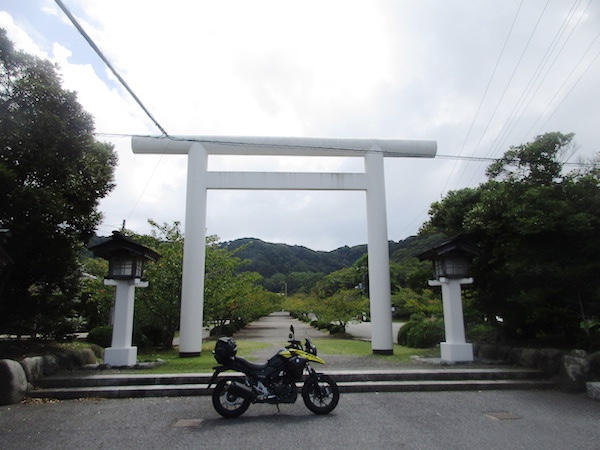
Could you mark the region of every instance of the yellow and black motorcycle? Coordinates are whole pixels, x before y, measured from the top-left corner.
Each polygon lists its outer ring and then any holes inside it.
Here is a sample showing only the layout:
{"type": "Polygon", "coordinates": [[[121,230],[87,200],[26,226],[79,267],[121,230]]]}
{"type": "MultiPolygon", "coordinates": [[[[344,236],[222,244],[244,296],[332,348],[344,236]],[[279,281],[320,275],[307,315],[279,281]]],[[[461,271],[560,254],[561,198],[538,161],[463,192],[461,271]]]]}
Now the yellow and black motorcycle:
{"type": "Polygon", "coordinates": [[[297,400],[298,389],[296,383],[304,380],[301,389],[301,394],[307,408],[316,414],[328,414],[337,406],[339,399],[339,389],[336,383],[330,376],[317,372],[310,366],[309,362],[325,364],[324,360],[317,356],[317,349],[307,337],[304,348],[300,341],[295,339],[293,326],[291,326],[288,346],[278,352],[264,364],[255,364],[237,356],[237,345],[232,337],[221,338],[217,341],[214,352],[214,357],[220,365],[216,367],[208,387],[212,386],[222,372],[229,371],[241,372],[243,377],[230,376],[219,379],[212,393],[212,400],[215,410],[224,417],[229,418],[239,417],[246,411],[251,403],[268,403],[277,405],[285,403],[293,403],[297,400]]]}

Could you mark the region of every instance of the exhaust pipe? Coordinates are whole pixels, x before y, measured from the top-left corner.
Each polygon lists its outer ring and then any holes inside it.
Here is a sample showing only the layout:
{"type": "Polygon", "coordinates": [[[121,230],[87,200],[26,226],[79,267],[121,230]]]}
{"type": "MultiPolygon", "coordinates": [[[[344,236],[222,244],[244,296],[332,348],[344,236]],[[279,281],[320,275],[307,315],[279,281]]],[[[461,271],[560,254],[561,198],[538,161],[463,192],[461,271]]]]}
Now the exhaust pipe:
{"type": "Polygon", "coordinates": [[[249,398],[253,402],[256,400],[257,396],[256,392],[249,387],[237,381],[229,381],[226,388],[228,392],[234,395],[245,398],[249,398]]]}

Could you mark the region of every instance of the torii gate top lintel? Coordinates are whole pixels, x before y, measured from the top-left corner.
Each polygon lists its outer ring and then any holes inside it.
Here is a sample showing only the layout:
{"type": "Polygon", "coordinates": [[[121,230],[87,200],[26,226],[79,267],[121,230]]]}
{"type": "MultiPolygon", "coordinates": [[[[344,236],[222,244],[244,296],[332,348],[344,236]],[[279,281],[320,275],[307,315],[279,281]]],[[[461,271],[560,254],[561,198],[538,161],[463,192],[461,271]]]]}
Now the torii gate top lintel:
{"type": "Polygon", "coordinates": [[[373,151],[381,152],[386,157],[410,157],[431,158],[435,157],[437,150],[437,142],[429,140],[334,138],[282,137],[238,136],[184,136],[156,137],[134,136],[132,140],[132,149],[134,153],[143,154],[187,154],[194,143],[200,143],[208,154],[223,155],[270,155],[293,156],[364,156],[365,153],[373,151]]]}

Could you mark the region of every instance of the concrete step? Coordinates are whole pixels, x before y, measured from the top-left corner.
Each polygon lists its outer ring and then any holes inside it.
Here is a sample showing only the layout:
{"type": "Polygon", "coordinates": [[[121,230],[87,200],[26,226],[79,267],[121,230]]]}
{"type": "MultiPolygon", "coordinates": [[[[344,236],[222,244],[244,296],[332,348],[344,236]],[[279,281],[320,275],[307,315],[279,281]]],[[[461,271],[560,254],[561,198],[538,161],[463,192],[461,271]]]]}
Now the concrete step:
{"type": "MultiPolygon", "coordinates": [[[[402,370],[372,370],[350,371],[326,371],[339,382],[387,381],[430,380],[492,380],[523,379],[542,379],[544,376],[543,372],[535,370],[506,368],[498,369],[478,369],[474,368],[460,369],[442,369],[402,370]]],[[[117,374],[78,376],[56,376],[46,377],[38,381],[38,386],[45,388],[108,386],[163,385],[207,384],[212,376],[212,373],[196,373],[194,374],[117,374]]],[[[234,372],[227,372],[228,376],[243,376],[234,372]]]]}
{"type": "MultiPolygon", "coordinates": [[[[544,379],[542,372],[524,369],[431,369],[427,370],[405,370],[335,371],[327,372],[337,381],[341,392],[351,393],[366,392],[390,392],[509,389],[547,389],[556,387],[554,382],[544,379]]],[[[211,391],[207,387],[212,373],[201,373],[197,374],[162,374],[158,375],[130,374],[79,376],[53,376],[39,380],[37,388],[28,393],[29,397],[66,399],[83,398],[108,398],[190,396],[210,395],[211,391]]]]}
{"type": "MultiPolygon", "coordinates": [[[[556,386],[554,382],[547,380],[477,380],[455,381],[435,380],[431,381],[378,381],[356,382],[337,382],[341,393],[394,392],[441,391],[498,390],[552,389],[556,386]]],[[[212,394],[212,389],[207,389],[208,384],[186,384],[180,385],[166,384],[162,385],[99,386],[87,387],[48,388],[37,389],[29,392],[27,396],[36,398],[71,399],[84,398],[127,398],[150,397],[203,396],[212,394]]]]}

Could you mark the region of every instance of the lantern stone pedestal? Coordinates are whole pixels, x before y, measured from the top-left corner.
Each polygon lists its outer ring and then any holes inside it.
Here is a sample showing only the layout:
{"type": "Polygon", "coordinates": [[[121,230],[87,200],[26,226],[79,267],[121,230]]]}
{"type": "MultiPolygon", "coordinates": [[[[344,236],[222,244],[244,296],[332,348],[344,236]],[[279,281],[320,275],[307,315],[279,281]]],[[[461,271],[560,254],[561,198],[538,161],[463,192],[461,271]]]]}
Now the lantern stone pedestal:
{"type": "Polygon", "coordinates": [[[136,278],[127,280],[105,279],[104,284],[108,286],[116,286],[115,308],[112,341],[111,347],[105,349],[104,360],[105,364],[113,366],[132,366],[136,364],[137,360],[137,347],[131,345],[132,343],[135,287],[148,287],[148,282],[136,278]]]}
{"type": "Polygon", "coordinates": [[[442,277],[438,280],[431,280],[427,283],[431,286],[441,286],[444,315],[445,331],[446,341],[441,343],[440,342],[441,356],[442,361],[451,362],[471,362],[474,360],[472,343],[466,343],[461,294],[461,285],[474,283],[472,278],[464,278],[454,279],[442,277]]]}
{"type": "Polygon", "coordinates": [[[153,250],[140,244],[132,239],[115,230],[111,238],[99,244],[89,248],[95,256],[107,259],[109,263],[109,273],[103,282],[107,286],[115,286],[116,290],[112,342],[111,347],[105,349],[104,362],[112,366],[131,366],[136,364],[137,358],[137,347],[132,346],[135,287],[148,287],[148,282],[141,281],[145,260],[156,262],[161,256],[153,250]]]}

